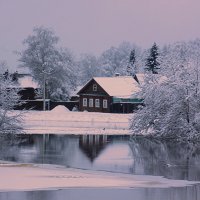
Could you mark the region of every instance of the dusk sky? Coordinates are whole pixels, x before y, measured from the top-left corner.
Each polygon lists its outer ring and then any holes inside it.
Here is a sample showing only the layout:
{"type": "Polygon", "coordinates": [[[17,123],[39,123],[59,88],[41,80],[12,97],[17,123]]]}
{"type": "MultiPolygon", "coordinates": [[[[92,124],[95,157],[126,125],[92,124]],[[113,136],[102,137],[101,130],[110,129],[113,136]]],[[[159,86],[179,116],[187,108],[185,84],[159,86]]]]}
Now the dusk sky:
{"type": "Polygon", "coordinates": [[[77,55],[81,53],[91,53],[98,55],[111,46],[115,46],[124,41],[128,41],[136,44],[144,48],[149,48],[155,40],[159,46],[181,40],[187,41],[200,37],[200,0],[0,0],[0,60],[6,60],[10,67],[16,67],[18,64],[16,55],[13,54],[13,51],[23,49],[22,41],[33,32],[32,31],[35,26],[42,26],[53,29],[61,41],[60,45],[69,48],[77,55]]]}

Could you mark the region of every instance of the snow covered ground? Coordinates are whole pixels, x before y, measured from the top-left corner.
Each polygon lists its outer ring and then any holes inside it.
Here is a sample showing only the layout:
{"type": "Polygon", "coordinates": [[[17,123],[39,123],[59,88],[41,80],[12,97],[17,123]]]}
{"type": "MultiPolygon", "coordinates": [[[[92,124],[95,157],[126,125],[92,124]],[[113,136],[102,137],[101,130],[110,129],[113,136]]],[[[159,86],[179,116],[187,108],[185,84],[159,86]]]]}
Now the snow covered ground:
{"type": "Polygon", "coordinates": [[[25,132],[31,134],[109,134],[121,134],[125,135],[130,134],[128,129],[129,125],[129,119],[131,116],[131,114],[116,114],[106,113],[84,112],[73,112],[69,111],[66,107],[62,106],[58,106],[50,111],[27,111],[23,116],[23,124],[25,132]]]}
{"type": "Polygon", "coordinates": [[[0,162],[0,175],[1,179],[0,184],[0,191],[27,191],[51,189],[68,188],[125,188],[123,189],[136,187],[157,188],[182,187],[198,183],[193,181],[177,180],[172,180],[168,179],[158,176],[150,176],[136,175],[117,173],[95,171],[65,168],[61,166],[49,165],[23,164],[8,162],[0,162]]]}

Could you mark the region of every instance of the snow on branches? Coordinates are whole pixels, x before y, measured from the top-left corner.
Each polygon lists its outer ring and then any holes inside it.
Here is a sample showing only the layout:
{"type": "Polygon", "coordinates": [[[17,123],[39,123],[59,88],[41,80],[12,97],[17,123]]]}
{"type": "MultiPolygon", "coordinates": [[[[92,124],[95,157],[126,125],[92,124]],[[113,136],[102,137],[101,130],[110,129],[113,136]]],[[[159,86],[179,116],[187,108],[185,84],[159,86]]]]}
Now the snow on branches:
{"type": "Polygon", "coordinates": [[[19,103],[20,96],[18,94],[18,89],[12,84],[14,84],[12,80],[3,78],[1,76],[0,85],[0,134],[9,133],[18,133],[22,130],[20,118],[21,116],[21,112],[16,113],[12,112],[13,108],[19,103]]]}
{"type": "Polygon", "coordinates": [[[192,48],[197,46],[197,43],[177,43],[171,46],[170,46],[162,52],[162,56],[161,69],[159,74],[146,73],[146,78],[143,85],[141,85],[141,92],[140,92],[144,99],[144,106],[134,113],[130,126],[134,133],[150,134],[156,137],[190,139],[199,138],[200,134],[200,111],[199,72],[200,68],[199,63],[199,56],[200,48],[192,48]]]}
{"type": "Polygon", "coordinates": [[[55,96],[60,98],[60,100],[66,100],[69,96],[70,91],[76,87],[76,82],[75,73],[76,69],[74,59],[72,53],[67,49],[58,48],[57,46],[59,39],[52,30],[42,27],[38,27],[33,29],[33,34],[27,37],[27,38],[24,42],[26,49],[20,53],[20,57],[19,61],[21,62],[21,67],[27,67],[33,75],[34,79],[38,82],[41,87],[46,89],[46,95],[50,98],[54,99],[55,96]],[[58,94],[59,89],[61,89],[64,95],[58,94]]]}

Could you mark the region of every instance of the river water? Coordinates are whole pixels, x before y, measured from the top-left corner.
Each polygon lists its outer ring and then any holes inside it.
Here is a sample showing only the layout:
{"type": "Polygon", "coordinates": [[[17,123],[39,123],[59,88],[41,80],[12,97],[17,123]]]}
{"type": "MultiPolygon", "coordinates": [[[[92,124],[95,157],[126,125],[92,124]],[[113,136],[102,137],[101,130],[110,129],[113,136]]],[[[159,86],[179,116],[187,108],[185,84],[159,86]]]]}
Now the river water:
{"type": "MultiPolygon", "coordinates": [[[[197,143],[184,143],[166,142],[138,137],[133,139],[128,136],[117,136],[95,135],[80,136],[66,135],[17,135],[13,136],[2,136],[0,139],[0,160],[19,162],[62,165],[73,168],[87,169],[126,173],[140,175],[146,175],[163,176],[169,179],[189,180],[200,181],[200,145],[197,143]]],[[[159,188],[154,189],[148,188],[116,189],[67,189],[51,191],[38,191],[16,192],[0,192],[0,200],[37,200],[41,199],[58,200],[65,199],[74,200],[115,199],[157,200],[200,200],[200,185],[195,185],[186,187],[161,189],[159,188]]]]}

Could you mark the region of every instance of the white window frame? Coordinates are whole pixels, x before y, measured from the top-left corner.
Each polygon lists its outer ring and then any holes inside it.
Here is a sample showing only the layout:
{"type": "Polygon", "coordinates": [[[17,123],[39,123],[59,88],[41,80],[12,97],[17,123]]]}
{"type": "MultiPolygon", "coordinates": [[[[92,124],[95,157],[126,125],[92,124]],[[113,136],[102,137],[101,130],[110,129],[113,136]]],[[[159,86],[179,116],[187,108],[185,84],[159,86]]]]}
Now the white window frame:
{"type": "Polygon", "coordinates": [[[107,99],[104,99],[103,102],[103,108],[108,108],[108,103],[107,99]]]}
{"type": "Polygon", "coordinates": [[[93,91],[97,91],[97,84],[93,84],[93,91]]]}
{"type": "Polygon", "coordinates": [[[83,98],[83,107],[87,107],[87,98],[83,98]]]}
{"type": "Polygon", "coordinates": [[[100,99],[95,99],[95,107],[98,108],[100,107],[100,99]]]}
{"type": "Polygon", "coordinates": [[[90,98],[89,101],[89,107],[93,107],[94,103],[92,98],[90,98]]]}

